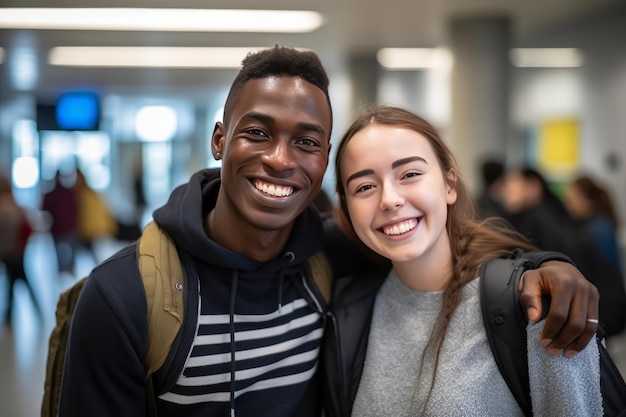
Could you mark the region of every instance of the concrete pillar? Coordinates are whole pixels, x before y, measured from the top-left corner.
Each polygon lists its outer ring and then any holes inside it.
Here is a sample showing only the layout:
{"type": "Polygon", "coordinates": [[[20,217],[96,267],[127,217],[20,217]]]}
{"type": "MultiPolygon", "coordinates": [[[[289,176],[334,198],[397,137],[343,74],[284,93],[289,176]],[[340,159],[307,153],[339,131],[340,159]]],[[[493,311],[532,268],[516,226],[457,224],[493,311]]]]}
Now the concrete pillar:
{"type": "Polygon", "coordinates": [[[458,18],[451,21],[449,35],[451,49],[454,61],[452,72],[451,115],[450,134],[451,146],[455,153],[462,174],[471,191],[476,191],[480,188],[479,163],[484,156],[500,156],[504,158],[506,153],[506,144],[511,133],[509,118],[510,65],[508,55],[511,41],[509,17],[488,17],[486,18],[458,18]]]}
{"type": "Polygon", "coordinates": [[[377,61],[375,52],[354,55],[349,58],[349,71],[352,93],[351,114],[349,118],[350,122],[362,107],[368,105],[376,103],[378,99],[377,94],[378,90],[380,66],[377,61]]]}

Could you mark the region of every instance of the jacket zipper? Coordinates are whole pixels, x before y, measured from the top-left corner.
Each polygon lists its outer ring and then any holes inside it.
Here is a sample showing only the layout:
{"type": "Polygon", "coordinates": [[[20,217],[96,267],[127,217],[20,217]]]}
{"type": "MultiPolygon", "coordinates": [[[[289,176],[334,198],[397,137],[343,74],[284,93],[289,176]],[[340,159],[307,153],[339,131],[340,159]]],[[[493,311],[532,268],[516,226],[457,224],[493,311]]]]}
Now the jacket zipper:
{"type": "Polygon", "coordinates": [[[337,361],[339,370],[338,375],[340,386],[339,392],[341,393],[340,400],[340,408],[341,406],[340,415],[347,414],[348,406],[347,408],[348,389],[345,376],[345,371],[341,353],[342,352],[341,345],[341,341],[339,335],[338,326],[336,318],[333,313],[329,310],[326,315],[330,318],[333,326],[333,330],[336,342],[335,345],[337,361]]]}

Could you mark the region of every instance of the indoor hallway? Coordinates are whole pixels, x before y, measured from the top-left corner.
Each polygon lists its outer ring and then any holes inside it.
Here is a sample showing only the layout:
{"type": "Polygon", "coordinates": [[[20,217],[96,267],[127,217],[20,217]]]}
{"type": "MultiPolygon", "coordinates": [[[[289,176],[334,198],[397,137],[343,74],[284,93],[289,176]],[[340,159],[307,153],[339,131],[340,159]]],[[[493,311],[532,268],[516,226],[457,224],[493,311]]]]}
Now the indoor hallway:
{"type": "MultiPolygon", "coordinates": [[[[31,235],[25,258],[25,268],[43,314],[43,320],[39,317],[26,288],[21,280],[17,282],[14,291],[14,303],[12,323],[10,328],[4,325],[0,326],[0,417],[35,417],[40,415],[49,335],[55,323],[55,310],[59,294],[74,282],[75,278],[68,276],[59,276],[52,238],[47,232],[35,232],[31,235]]],[[[84,250],[77,253],[75,267],[76,276],[86,276],[95,264],[93,257],[84,250]]],[[[126,243],[107,241],[97,245],[95,251],[98,259],[104,259],[126,243]]],[[[4,315],[6,307],[6,280],[3,267],[0,263],[0,312],[4,315]]]]}

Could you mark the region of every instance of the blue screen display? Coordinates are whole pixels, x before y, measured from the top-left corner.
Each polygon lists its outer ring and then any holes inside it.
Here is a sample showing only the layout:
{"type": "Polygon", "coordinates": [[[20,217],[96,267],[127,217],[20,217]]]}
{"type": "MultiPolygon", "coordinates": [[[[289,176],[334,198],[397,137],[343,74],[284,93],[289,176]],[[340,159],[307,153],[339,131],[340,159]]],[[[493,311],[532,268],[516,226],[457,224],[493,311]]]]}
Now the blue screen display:
{"type": "Polygon", "coordinates": [[[97,130],[99,126],[100,116],[100,108],[98,96],[94,93],[88,92],[68,92],[60,96],[56,104],[56,119],[59,129],[64,130],[97,130]]]}

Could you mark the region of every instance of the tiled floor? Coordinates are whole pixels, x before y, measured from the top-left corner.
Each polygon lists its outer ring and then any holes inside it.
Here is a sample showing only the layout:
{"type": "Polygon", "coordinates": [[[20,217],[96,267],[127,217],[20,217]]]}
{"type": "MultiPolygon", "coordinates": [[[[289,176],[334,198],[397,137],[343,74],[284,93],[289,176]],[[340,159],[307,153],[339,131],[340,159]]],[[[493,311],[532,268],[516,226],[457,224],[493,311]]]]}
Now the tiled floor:
{"type": "MultiPolygon", "coordinates": [[[[37,316],[26,288],[21,284],[15,288],[15,303],[12,329],[0,326],[0,417],[34,417],[40,415],[43,390],[48,338],[54,323],[54,313],[58,296],[61,290],[72,284],[72,278],[67,277],[60,279],[55,271],[57,267],[50,236],[45,233],[35,233],[30,242],[26,258],[26,267],[44,315],[43,322],[37,316]]],[[[626,333],[609,341],[609,348],[623,375],[626,375],[626,333]]],[[[93,258],[82,252],[77,259],[77,275],[86,275],[94,264],[93,258]]],[[[106,242],[98,248],[99,258],[105,257],[119,248],[121,244],[114,242],[106,242]]],[[[4,314],[6,306],[5,298],[6,294],[4,273],[0,270],[0,313],[4,314]]]]}

